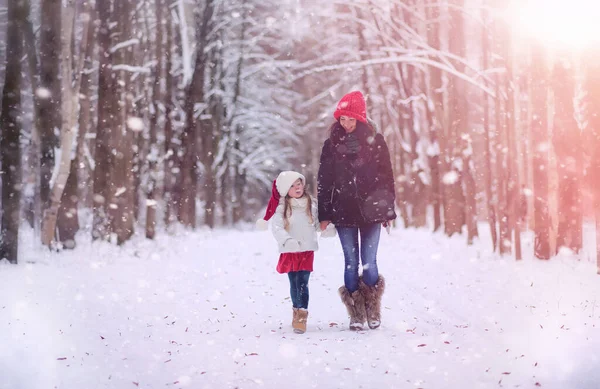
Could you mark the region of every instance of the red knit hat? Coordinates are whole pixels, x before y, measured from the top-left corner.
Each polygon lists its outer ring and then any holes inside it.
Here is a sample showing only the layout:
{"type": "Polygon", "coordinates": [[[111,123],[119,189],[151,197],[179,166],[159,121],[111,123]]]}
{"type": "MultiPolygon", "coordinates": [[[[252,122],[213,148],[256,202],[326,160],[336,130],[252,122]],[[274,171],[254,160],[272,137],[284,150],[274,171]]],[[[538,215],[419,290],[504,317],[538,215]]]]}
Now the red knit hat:
{"type": "Polygon", "coordinates": [[[267,206],[266,210],[265,215],[262,219],[258,219],[256,222],[256,227],[262,230],[266,230],[268,226],[267,222],[274,214],[276,210],[279,203],[280,197],[276,184],[276,180],[274,180],[272,186],[272,194],[267,206]]]}
{"type": "Polygon", "coordinates": [[[364,123],[367,123],[366,106],[365,100],[362,93],[359,91],[353,91],[343,96],[339,102],[333,116],[337,120],[339,120],[340,116],[348,116],[353,118],[364,123]]]}

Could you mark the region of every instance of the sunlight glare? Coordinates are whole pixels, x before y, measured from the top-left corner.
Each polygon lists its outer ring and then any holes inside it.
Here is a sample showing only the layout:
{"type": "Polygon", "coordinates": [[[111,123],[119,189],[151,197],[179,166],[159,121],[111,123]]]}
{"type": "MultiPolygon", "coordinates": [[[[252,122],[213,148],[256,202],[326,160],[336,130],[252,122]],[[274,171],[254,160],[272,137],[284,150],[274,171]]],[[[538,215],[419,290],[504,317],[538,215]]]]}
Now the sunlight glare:
{"type": "Polygon", "coordinates": [[[516,21],[519,32],[533,37],[547,44],[581,49],[593,45],[600,45],[600,25],[598,21],[600,17],[600,1],[596,0],[513,0],[510,9],[511,20],[516,21]]]}

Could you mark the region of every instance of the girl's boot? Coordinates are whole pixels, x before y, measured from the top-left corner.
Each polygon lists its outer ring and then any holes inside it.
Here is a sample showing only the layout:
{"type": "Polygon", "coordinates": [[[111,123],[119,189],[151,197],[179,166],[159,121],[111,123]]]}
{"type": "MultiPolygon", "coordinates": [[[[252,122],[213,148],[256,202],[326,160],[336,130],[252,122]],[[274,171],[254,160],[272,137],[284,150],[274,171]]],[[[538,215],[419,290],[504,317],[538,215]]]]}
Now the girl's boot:
{"type": "Polygon", "coordinates": [[[295,328],[297,319],[298,308],[293,308],[293,314],[292,323],[292,327],[295,328]]]}
{"type": "Polygon", "coordinates": [[[294,332],[298,334],[302,334],[306,332],[306,330],[308,313],[307,309],[299,308],[296,313],[296,319],[293,324],[294,332]]]}
{"type": "Polygon", "coordinates": [[[350,321],[349,328],[352,330],[363,330],[366,319],[365,305],[365,301],[363,296],[359,290],[350,293],[346,287],[343,286],[339,288],[339,293],[341,298],[347,309],[348,313],[350,317],[350,321]]]}

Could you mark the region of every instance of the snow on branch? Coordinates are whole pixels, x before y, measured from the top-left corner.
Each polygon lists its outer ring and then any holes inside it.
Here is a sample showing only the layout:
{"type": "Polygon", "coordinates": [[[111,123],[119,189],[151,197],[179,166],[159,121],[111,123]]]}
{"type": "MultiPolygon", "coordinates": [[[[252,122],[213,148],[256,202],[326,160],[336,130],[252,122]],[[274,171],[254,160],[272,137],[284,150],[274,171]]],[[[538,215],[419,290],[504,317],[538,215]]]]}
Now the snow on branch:
{"type": "Polygon", "coordinates": [[[138,38],[133,38],[132,39],[125,41],[119,43],[113,46],[109,51],[110,53],[114,53],[117,51],[127,47],[136,45],[140,43],[138,38]]]}
{"type": "Polygon", "coordinates": [[[427,58],[423,58],[411,56],[396,56],[398,57],[393,57],[350,62],[324,66],[319,67],[305,71],[292,78],[291,83],[312,74],[340,70],[346,70],[349,68],[359,68],[365,66],[371,66],[395,63],[404,63],[408,65],[422,64],[432,66],[455,76],[479,88],[493,98],[495,98],[495,92],[491,89],[477,82],[477,81],[465,74],[460,72],[453,68],[427,58]]]}
{"type": "Polygon", "coordinates": [[[119,65],[114,65],[113,64],[112,69],[116,71],[121,70],[126,71],[132,73],[139,73],[150,74],[151,70],[149,68],[141,66],[135,66],[124,64],[117,64],[119,65]]]}

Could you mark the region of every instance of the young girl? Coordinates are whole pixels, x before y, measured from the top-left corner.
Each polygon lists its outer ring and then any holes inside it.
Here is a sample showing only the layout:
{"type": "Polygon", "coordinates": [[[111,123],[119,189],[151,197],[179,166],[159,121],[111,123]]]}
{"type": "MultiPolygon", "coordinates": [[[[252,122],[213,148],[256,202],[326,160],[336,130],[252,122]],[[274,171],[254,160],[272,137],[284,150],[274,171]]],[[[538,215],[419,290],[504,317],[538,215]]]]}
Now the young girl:
{"type": "MultiPolygon", "coordinates": [[[[302,174],[292,171],[283,171],[273,183],[272,194],[264,218],[257,221],[257,226],[262,229],[266,229],[266,222],[272,217],[272,232],[279,246],[280,255],[276,270],[280,273],[287,273],[290,281],[290,290],[293,307],[293,316],[292,325],[295,333],[301,334],[305,332],[307,323],[309,295],[308,284],[310,274],[313,270],[314,252],[318,249],[317,234],[319,227],[316,202],[305,190],[305,178],[302,174]]],[[[335,235],[335,230],[331,228],[327,233],[335,235]]]]}

